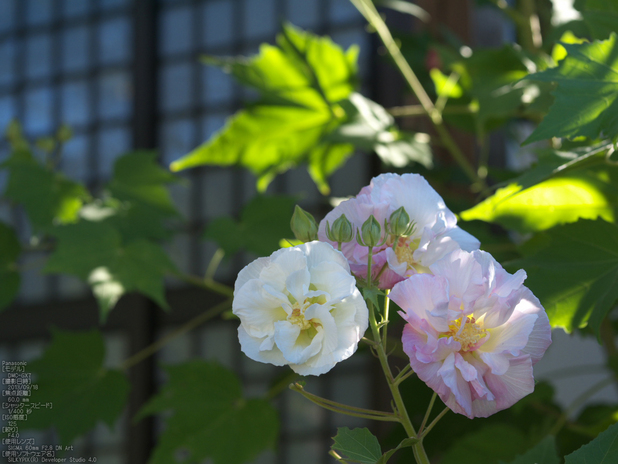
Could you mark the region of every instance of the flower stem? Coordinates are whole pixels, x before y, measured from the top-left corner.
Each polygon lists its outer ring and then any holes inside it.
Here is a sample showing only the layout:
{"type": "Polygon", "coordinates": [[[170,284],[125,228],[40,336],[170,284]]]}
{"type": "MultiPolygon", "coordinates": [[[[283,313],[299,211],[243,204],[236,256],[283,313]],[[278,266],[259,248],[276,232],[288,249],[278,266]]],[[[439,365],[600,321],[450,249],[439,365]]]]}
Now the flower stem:
{"type": "Polygon", "coordinates": [[[438,422],[450,409],[446,406],[431,423],[427,426],[423,432],[418,438],[422,440],[431,430],[438,422]]]}
{"type": "Polygon", "coordinates": [[[345,415],[373,420],[384,421],[399,422],[400,420],[398,416],[392,413],[356,407],[347,405],[323,398],[305,391],[303,387],[298,383],[294,383],[289,386],[290,389],[299,393],[315,404],[325,409],[345,415]]]}
{"type": "Polygon", "coordinates": [[[438,393],[434,392],[431,399],[420,427],[418,432],[420,436],[422,434],[429,417],[438,393]]]}
{"type": "Polygon", "coordinates": [[[224,296],[232,297],[234,292],[232,288],[224,284],[222,284],[211,279],[205,278],[204,279],[188,274],[181,273],[182,274],[175,275],[186,282],[220,294],[224,296]]]}
{"type": "Polygon", "coordinates": [[[225,310],[231,307],[231,299],[227,299],[197,316],[182,326],[143,349],[125,360],[119,367],[122,370],[126,370],[142,361],[159,350],[168,343],[179,336],[184,334],[207,321],[217,316],[225,310]]]}
{"type": "MultiPolygon", "coordinates": [[[[412,424],[398,387],[398,383],[396,383],[391,371],[383,344],[381,343],[381,339],[375,316],[375,309],[372,302],[368,300],[369,314],[369,321],[373,334],[374,338],[378,343],[376,350],[382,368],[384,373],[395,404],[396,411],[400,421],[406,432],[409,438],[416,438],[417,434],[412,424]]],[[[430,464],[429,459],[420,440],[412,446],[413,451],[417,464],[430,464]]]]}

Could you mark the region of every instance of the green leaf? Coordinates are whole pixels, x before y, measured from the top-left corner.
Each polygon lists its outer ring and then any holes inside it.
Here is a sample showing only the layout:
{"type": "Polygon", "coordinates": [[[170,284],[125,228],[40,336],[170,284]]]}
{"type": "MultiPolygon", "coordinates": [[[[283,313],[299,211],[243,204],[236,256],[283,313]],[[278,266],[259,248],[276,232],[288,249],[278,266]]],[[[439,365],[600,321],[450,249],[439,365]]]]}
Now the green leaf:
{"type": "Polygon", "coordinates": [[[612,33],[618,30],[618,4],[613,0],[586,0],[583,15],[584,20],[588,27],[593,38],[601,40],[607,39],[612,33]]]}
{"type": "Polygon", "coordinates": [[[403,167],[414,161],[419,163],[428,168],[432,167],[432,156],[428,135],[421,133],[416,134],[402,132],[397,129],[394,119],[382,106],[368,99],[357,93],[352,93],[349,98],[340,104],[347,114],[347,120],[324,138],[331,142],[339,144],[350,144],[361,150],[368,151],[375,151],[388,166],[403,167]]]}
{"type": "Polygon", "coordinates": [[[103,337],[97,330],[77,333],[52,330],[53,339],[41,358],[29,363],[28,368],[36,377],[37,390],[33,390],[29,403],[52,403],[52,408],[33,409],[24,425],[34,429],[44,429],[52,426],[56,429],[61,443],[70,443],[77,437],[91,430],[100,421],[104,421],[111,429],[124,409],[130,387],[127,379],[121,371],[104,368],[105,349],[103,337]]]}
{"type": "Polygon", "coordinates": [[[593,219],[600,218],[613,222],[618,215],[618,169],[605,162],[604,154],[599,152],[607,147],[606,143],[593,147],[587,147],[582,154],[554,152],[542,158],[537,166],[503,188],[497,190],[495,194],[472,208],[460,213],[462,220],[473,220],[477,219],[489,222],[496,222],[506,227],[523,232],[528,232],[544,230],[560,224],[574,222],[580,219],[593,219]]]}
{"type": "Polygon", "coordinates": [[[358,428],[351,430],[347,427],[337,428],[338,432],[334,438],[333,436],[334,443],[331,448],[336,451],[345,454],[344,459],[347,459],[364,464],[376,464],[382,457],[382,453],[380,445],[376,437],[366,428],[358,428]]]}
{"type": "Polygon", "coordinates": [[[0,222],[0,311],[11,303],[19,291],[20,283],[20,275],[16,267],[16,262],[21,252],[21,245],[13,229],[9,226],[0,222]]]}
{"type": "Polygon", "coordinates": [[[618,461],[618,424],[614,424],[589,443],[581,447],[581,448],[565,457],[565,464],[610,464],[618,461]]]}
{"type": "Polygon", "coordinates": [[[177,182],[180,180],[168,171],[161,168],[156,161],[156,153],[148,151],[138,151],[121,156],[115,163],[113,176],[108,188],[115,197],[122,201],[138,202],[152,207],[172,215],[178,214],[169,194],[166,184],[177,182]]]}
{"type": "MultiPolygon", "coordinates": [[[[522,455],[511,461],[509,464],[560,464],[560,458],[557,453],[554,436],[548,436],[541,441],[535,446],[522,455]]],[[[501,464],[504,464],[501,460],[501,464]]]]}
{"type": "Polygon", "coordinates": [[[277,39],[277,46],[262,44],[259,55],[252,58],[205,58],[206,63],[219,66],[231,73],[242,83],[253,87],[260,92],[261,98],[258,103],[240,111],[211,139],[170,165],[170,169],[176,171],[200,165],[241,166],[250,170],[258,176],[258,190],[263,192],[276,175],[304,163],[309,163],[312,176],[323,194],[329,193],[326,177],[346,160],[352,150],[349,146],[332,148],[322,143],[322,138],[342,121],[346,114],[336,103],[348,97],[357,84],[357,50],[354,46],[345,52],[328,38],[321,38],[287,25],[277,39]]]}
{"type": "Polygon", "coordinates": [[[499,459],[511,459],[515,457],[517,453],[529,446],[528,441],[522,432],[517,428],[510,425],[499,423],[489,426],[485,426],[471,433],[464,435],[451,446],[446,452],[440,462],[443,464],[478,464],[479,462],[488,463],[495,462],[499,459]]]}
{"type": "Polygon", "coordinates": [[[69,180],[61,174],[42,166],[26,151],[15,151],[9,159],[1,166],[9,171],[9,176],[5,196],[11,200],[22,205],[25,209],[35,231],[41,231],[49,229],[52,225],[69,223],[77,220],[79,211],[82,206],[90,197],[84,186],[69,180]]]}
{"type": "Polygon", "coordinates": [[[163,308],[168,308],[164,293],[163,276],[177,272],[175,266],[158,244],[142,239],[136,239],[127,244],[122,243],[121,234],[111,225],[103,220],[98,222],[83,220],[77,223],[54,228],[53,232],[59,241],[55,251],[50,257],[44,269],[45,273],[59,273],[75,275],[90,284],[99,303],[102,322],[122,295],[132,291],[138,291],[152,299],[163,308]]]}
{"type": "Polygon", "coordinates": [[[414,438],[406,438],[395,448],[390,450],[383,454],[381,458],[377,462],[376,464],[387,464],[388,460],[392,457],[394,453],[403,448],[412,446],[418,442],[418,440],[414,438]]]}
{"type": "Polygon", "coordinates": [[[578,327],[590,326],[594,332],[598,335],[602,320],[614,304],[618,296],[618,226],[601,220],[593,221],[581,220],[575,223],[552,228],[536,237],[522,247],[523,259],[509,263],[508,268],[512,270],[524,268],[528,276],[526,284],[540,300],[547,312],[552,327],[561,327],[569,332],[578,327]]]}
{"type": "Polygon", "coordinates": [[[166,426],[151,457],[150,464],[167,464],[176,461],[177,453],[184,453],[186,462],[201,462],[208,458],[215,464],[240,464],[254,459],[262,450],[273,447],[278,433],[278,420],[276,410],[265,400],[243,398],[240,381],[232,372],[217,364],[196,360],[180,365],[165,367],[169,378],[167,383],[159,394],[152,399],[139,413],[136,419],[166,411],[172,411],[165,421],[166,426]]]}
{"type": "Polygon", "coordinates": [[[267,256],[279,248],[280,239],[293,236],[290,226],[290,220],[297,197],[283,195],[271,196],[257,195],[243,208],[239,222],[228,217],[217,218],[209,223],[205,231],[204,236],[215,241],[225,251],[226,255],[231,256],[242,249],[253,252],[261,256],[267,256]]]}
{"type": "Polygon", "coordinates": [[[528,76],[528,79],[549,82],[555,82],[557,86],[553,93],[555,100],[548,113],[537,128],[524,143],[529,143],[554,137],[576,137],[583,136],[595,139],[601,136],[614,136],[618,131],[618,51],[616,45],[616,34],[612,33],[608,40],[579,44],[563,44],[568,54],[556,67],[528,76]]]}

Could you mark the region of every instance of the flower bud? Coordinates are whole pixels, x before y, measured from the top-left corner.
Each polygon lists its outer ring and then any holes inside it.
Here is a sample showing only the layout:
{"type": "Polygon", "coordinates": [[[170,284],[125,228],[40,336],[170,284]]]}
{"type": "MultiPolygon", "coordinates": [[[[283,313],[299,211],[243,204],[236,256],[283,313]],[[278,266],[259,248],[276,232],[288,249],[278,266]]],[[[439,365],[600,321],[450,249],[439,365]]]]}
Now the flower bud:
{"type": "Polygon", "coordinates": [[[293,215],[291,219],[290,226],[296,238],[304,243],[317,240],[317,236],[318,226],[313,216],[309,213],[297,205],[296,206],[293,215]]]}
{"type": "Polygon", "coordinates": [[[346,217],[344,213],[334,221],[331,228],[330,225],[327,221],[326,226],[326,233],[329,240],[339,243],[346,243],[352,241],[354,236],[352,224],[350,222],[346,217]]]}
{"type": "Polygon", "coordinates": [[[410,218],[408,214],[402,206],[392,213],[390,217],[390,222],[389,226],[391,234],[397,237],[402,236],[406,236],[410,234],[413,228],[413,224],[410,223],[410,218]]]}
{"type": "Polygon", "coordinates": [[[378,246],[381,240],[381,227],[379,223],[372,214],[363,224],[361,228],[360,234],[361,235],[357,234],[357,240],[361,246],[373,247],[378,246]],[[362,237],[362,242],[358,240],[362,237]]]}

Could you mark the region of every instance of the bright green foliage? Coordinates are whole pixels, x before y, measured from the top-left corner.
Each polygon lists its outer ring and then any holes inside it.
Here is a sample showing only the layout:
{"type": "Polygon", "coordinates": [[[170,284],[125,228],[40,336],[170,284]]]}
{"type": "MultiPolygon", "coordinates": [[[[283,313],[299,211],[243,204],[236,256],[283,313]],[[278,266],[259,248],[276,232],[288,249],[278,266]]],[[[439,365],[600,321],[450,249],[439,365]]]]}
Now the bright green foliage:
{"type": "MultiPolygon", "coordinates": [[[[555,436],[548,436],[541,441],[535,446],[509,463],[510,464],[560,464],[560,459],[556,451],[555,436]]],[[[502,460],[500,464],[505,464],[502,460]]]]}
{"type": "Polygon", "coordinates": [[[570,223],[582,219],[595,219],[599,217],[608,221],[614,221],[618,215],[618,168],[605,162],[604,154],[597,148],[580,155],[576,153],[550,153],[542,158],[537,166],[516,179],[507,186],[497,190],[495,194],[460,215],[463,220],[473,220],[477,219],[489,222],[496,222],[506,227],[523,232],[544,230],[560,224],[570,223]]]}
{"type": "Polygon", "coordinates": [[[168,307],[164,294],[163,276],[176,272],[176,268],[159,245],[143,239],[136,239],[127,244],[123,244],[120,232],[108,223],[83,220],[77,223],[58,227],[53,231],[58,240],[56,250],[50,257],[43,272],[69,274],[74,275],[88,282],[92,287],[101,309],[101,320],[105,320],[109,312],[124,293],[138,291],[151,298],[160,306],[164,308],[168,307]]]}
{"type": "Polygon", "coordinates": [[[565,464],[609,464],[618,462],[618,424],[614,424],[602,433],[591,442],[565,457],[565,464]]]}
{"type": "Polygon", "coordinates": [[[54,426],[58,434],[60,443],[69,444],[77,437],[91,430],[99,421],[103,421],[111,428],[123,411],[129,390],[129,383],[121,371],[104,368],[105,349],[103,337],[96,329],[88,332],[75,333],[52,330],[53,340],[41,358],[27,364],[29,369],[36,377],[33,383],[38,384],[38,390],[32,390],[31,403],[52,403],[52,408],[33,409],[23,427],[42,429],[54,426]]]}
{"type": "Polygon", "coordinates": [[[366,428],[358,428],[350,430],[346,427],[338,428],[337,436],[333,437],[334,443],[331,448],[339,453],[343,454],[342,458],[364,464],[376,464],[382,457],[382,451],[379,443],[376,437],[366,428]]]}
{"type": "Polygon", "coordinates": [[[600,136],[615,137],[618,132],[618,51],[616,44],[617,37],[614,32],[608,40],[579,44],[562,44],[567,51],[567,57],[560,61],[557,67],[548,69],[542,72],[531,75],[529,79],[547,82],[555,82],[557,86],[553,93],[555,100],[548,113],[538,127],[524,143],[528,143],[555,137],[573,137],[584,136],[595,139],[600,136]]]}
{"type": "Polygon", "coordinates": [[[4,309],[8,305],[9,305],[18,293],[21,279],[19,273],[16,269],[16,261],[21,252],[21,245],[13,229],[5,224],[0,222],[0,310],[4,309]]]}
{"type": "Polygon", "coordinates": [[[601,322],[618,298],[618,226],[599,220],[595,221],[581,220],[575,223],[556,227],[541,234],[533,239],[522,248],[524,258],[510,263],[508,267],[511,271],[522,268],[528,273],[526,284],[540,300],[547,312],[552,327],[561,327],[568,331],[588,325],[598,335],[601,322]]]}
{"type": "Polygon", "coordinates": [[[84,202],[89,199],[89,194],[83,186],[68,179],[60,173],[54,171],[40,164],[29,151],[15,150],[7,161],[1,166],[9,171],[8,184],[4,195],[11,200],[22,205],[25,209],[32,225],[36,231],[48,230],[52,225],[69,223],[77,220],[78,213],[84,202]]]}
{"type": "Polygon", "coordinates": [[[403,167],[413,162],[417,162],[428,168],[433,166],[428,134],[404,132],[398,130],[393,117],[380,105],[368,99],[357,93],[352,93],[349,98],[340,104],[348,116],[347,121],[335,129],[325,139],[329,141],[341,144],[352,144],[357,148],[367,151],[375,151],[388,166],[403,167]]]}
{"type": "Polygon", "coordinates": [[[582,14],[585,22],[588,26],[590,33],[594,39],[604,40],[608,38],[612,32],[618,31],[618,3],[614,0],[585,0],[582,14]]]}
{"type": "Polygon", "coordinates": [[[465,435],[451,445],[440,462],[443,464],[477,464],[481,462],[491,463],[501,459],[511,459],[516,456],[518,452],[530,446],[529,442],[521,430],[511,425],[501,423],[497,423],[489,426],[485,426],[471,433],[465,435]]]}
{"type": "Polygon", "coordinates": [[[262,45],[259,55],[251,59],[239,58],[207,58],[206,63],[216,65],[231,73],[242,83],[258,89],[262,98],[257,104],[237,113],[217,135],[170,166],[175,171],[205,164],[229,166],[242,165],[258,175],[258,188],[263,192],[275,175],[305,162],[309,164],[311,174],[323,193],[329,192],[325,178],[343,163],[352,150],[351,146],[332,150],[320,145],[321,138],[345,118],[345,112],[335,104],[348,97],[356,85],[356,62],[358,50],[355,46],[346,52],[327,38],[321,38],[286,25],[277,39],[277,46],[262,45]]]}
{"type": "Polygon", "coordinates": [[[212,459],[213,464],[240,464],[254,459],[263,450],[273,447],[278,433],[278,422],[276,410],[265,399],[243,399],[241,385],[238,379],[232,372],[217,364],[197,360],[180,365],[165,367],[169,378],[161,393],[152,399],[138,414],[138,419],[150,415],[166,411],[172,411],[172,415],[166,419],[166,427],[150,460],[150,464],[167,464],[176,462],[177,453],[183,453],[186,457],[185,462],[201,462],[208,458],[212,459]]]}
{"type": "Polygon", "coordinates": [[[297,197],[285,195],[270,196],[258,195],[245,205],[238,221],[226,216],[211,221],[206,228],[204,236],[215,241],[225,251],[226,255],[231,256],[242,249],[253,252],[261,256],[267,256],[279,248],[279,241],[283,238],[289,238],[293,237],[290,225],[290,220],[297,197]]]}

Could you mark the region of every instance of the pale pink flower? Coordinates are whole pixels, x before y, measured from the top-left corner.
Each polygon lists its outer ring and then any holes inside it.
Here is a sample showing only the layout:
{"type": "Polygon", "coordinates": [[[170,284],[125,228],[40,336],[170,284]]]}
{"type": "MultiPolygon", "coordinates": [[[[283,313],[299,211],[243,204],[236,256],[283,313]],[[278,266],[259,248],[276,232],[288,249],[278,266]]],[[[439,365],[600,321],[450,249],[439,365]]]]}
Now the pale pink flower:
{"type": "Polygon", "coordinates": [[[359,341],[368,327],[368,309],[360,293],[344,256],[327,243],[314,241],[302,245],[278,250],[269,257],[257,259],[240,271],[235,284],[233,306],[233,313],[240,318],[238,333],[242,351],[253,360],[278,366],[288,365],[296,372],[302,375],[320,375],[330,370],[336,363],[348,358],[356,351],[359,341]]]}
{"type": "Polygon", "coordinates": [[[551,342],[551,331],[548,318],[538,299],[522,284],[527,275],[521,269],[511,276],[489,254],[478,250],[470,253],[459,250],[430,266],[431,274],[417,274],[395,285],[389,297],[403,309],[399,314],[407,321],[402,338],[404,350],[410,359],[411,366],[421,380],[434,390],[449,408],[470,418],[485,417],[511,406],[534,390],[533,366],[542,356],[551,342]]]}
{"type": "MultiPolygon", "coordinates": [[[[458,249],[471,251],[479,248],[480,243],[476,238],[456,226],[456,216],[448,209],[440,196],[423,177],[417,174],[383,174],[371,180],[370,186],[364,187],[356,197],[341,203],[329,213],[320,224],[318,236],[321,241],[326,241],[337,247],[336,243],[329,241],[326,235],[326,220],[331,224],[344,213],[355,229],[360,229],[363,224],[372,214],[384,229],[384,221],[389,220],[392,213],[403,206],[415,226],[409,237],[399,239],[396,248],[391,237],[383,246],[373,248],[373,256],[372,277],[379,277],[378,287],[384,289],[391,288],[396,283],[414,274],[428,272],[429,266],[452,251],[458,249]]],[[[360,245],[354,241],[342,244],[342,251],[350,263],[351,270],[356,276],[365,278],[367,274],[368,248],[360,245]]]]}

